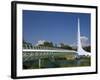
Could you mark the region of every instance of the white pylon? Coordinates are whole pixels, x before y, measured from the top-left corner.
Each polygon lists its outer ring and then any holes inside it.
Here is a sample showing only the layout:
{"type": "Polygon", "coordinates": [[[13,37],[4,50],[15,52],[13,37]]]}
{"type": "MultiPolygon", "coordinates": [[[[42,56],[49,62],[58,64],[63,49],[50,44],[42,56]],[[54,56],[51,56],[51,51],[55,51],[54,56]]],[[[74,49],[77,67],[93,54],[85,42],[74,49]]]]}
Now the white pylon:
{"type": "Polygon", "coordinates": [[[77,39],[77,48],[78,46],[77,51],[78,55],[82,55],[89,56],[92,54],[90,53],[85,51],[82,47],[81,41],[80,28],[80,19],[78,17],[78,26],[77,39]]]}

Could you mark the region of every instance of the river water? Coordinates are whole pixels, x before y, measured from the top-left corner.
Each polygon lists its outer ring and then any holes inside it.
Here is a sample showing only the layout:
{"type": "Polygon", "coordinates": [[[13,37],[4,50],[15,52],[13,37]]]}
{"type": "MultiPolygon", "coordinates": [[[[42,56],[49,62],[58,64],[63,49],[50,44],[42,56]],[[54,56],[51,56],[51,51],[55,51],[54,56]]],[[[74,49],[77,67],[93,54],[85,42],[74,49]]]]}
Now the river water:
{"type": "Polygon", "coordinates": [[[83,57],[85,58],[71,60],[61,59],[53,59],[49,58],[41,59],[37,59],[29,61],[27,61],[23,62],[23,69],[33,69],[46,68],[55,68],[68,67],[76,67],[87,66],[91,66],[91,58],[89,57],[83,57]]]}

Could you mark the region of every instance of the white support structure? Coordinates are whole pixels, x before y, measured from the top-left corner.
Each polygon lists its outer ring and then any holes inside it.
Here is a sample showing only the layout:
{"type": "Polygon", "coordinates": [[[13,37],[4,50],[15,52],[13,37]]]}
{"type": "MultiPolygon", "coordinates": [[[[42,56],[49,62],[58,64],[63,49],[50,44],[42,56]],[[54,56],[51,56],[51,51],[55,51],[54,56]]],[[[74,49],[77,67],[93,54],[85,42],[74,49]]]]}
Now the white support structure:
{"type": "Polygon", "coordinates": [[[77,51],[78,55],[82,55],[89,56],[92,54],[90,53],[85,51],[82,47],[81,39],[80,30],[80,19],[78,17],[78,26],[77,39],[77,51]]]}
{"type": "Polygon", "coordinates": [[[41,68],[41,58],[39,58],[39,68],[41,68]]]}

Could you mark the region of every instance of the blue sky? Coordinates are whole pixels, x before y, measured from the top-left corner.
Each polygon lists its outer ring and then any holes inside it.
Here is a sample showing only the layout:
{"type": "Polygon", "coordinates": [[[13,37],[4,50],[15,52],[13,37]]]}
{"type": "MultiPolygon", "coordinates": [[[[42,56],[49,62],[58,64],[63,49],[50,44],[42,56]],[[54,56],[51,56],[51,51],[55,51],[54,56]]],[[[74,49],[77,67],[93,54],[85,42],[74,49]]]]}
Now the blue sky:
{"type": "Polygon", "coordinates": [[[56,42],[56,44],[63,43],[71,45],[72,44],[76,42],[77,40],[77,21],[79,17],[80,20],[81,36],[84,36],[88,38],[90,43],[90,21],[91,19],[90,14],[84,13],[75,13],[59,12],[55,12],[39,11],[23,10],[23,36],[24,40],[33,44],[34,45],[38,42],[36,41],[42,40],[51,41],[55,44],[56,42]]]}

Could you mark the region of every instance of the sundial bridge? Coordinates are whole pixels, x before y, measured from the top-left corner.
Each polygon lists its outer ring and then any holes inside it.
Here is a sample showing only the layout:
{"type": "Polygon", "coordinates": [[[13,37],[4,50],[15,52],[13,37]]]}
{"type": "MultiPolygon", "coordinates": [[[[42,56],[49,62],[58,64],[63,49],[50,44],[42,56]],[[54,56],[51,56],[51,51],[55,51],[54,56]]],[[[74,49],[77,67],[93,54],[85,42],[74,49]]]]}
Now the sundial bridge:
{"type": "Polygon", "coordinates": [[[26,46],[23,50],[22,53],[23,51],[23,61],[25,61],[30,60],[34,58],[35,59],[36,58],[40,59],[41,58],[49,57],[60,56],[67,56],[67,58],[73,57],[74,58],[75,58],[81,55],[90,56],[92,55],[90,53],[85,51],[82,47],[81,41],[80,30],[80,21],[78,17],[78,24],[77,39],[77,51],[73,50],[69,50],[57,48],[48,47],[38,46],[29,46],[28,48],[26,44],[26,46]]]}

